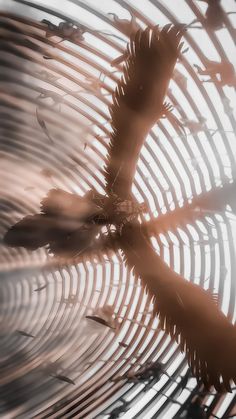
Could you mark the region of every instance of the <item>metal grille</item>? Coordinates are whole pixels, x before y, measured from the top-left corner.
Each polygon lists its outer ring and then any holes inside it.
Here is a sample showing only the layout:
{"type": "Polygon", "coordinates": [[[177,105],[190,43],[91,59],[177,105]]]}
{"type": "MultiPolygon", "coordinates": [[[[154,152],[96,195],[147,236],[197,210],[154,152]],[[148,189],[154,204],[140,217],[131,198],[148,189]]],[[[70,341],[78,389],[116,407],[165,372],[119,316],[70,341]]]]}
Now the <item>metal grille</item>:
{"type": "MultiPolygon", "coordinates": [[[[236,10],[235,1],[222,1],[224,26],[217,32],[206,28],[204,17],[207,5],[203,2],[190,0],[158,0],[126,1],[119,0],[7,1],[1,0],[0,4],[1,36],[0,81],[1,85],[0,102],[0,204],[1,214],[0,231],[2,236],[9,227],[23,216],[38,211],[40,200],[50,188],[56,187],[83,194],[93,186],[101,193],[105,190],[102,172],[110,131],[108,107],[112,99],[112,92],[121,74],[120,69],[111,68],[111,62],[123,52],[128,39],[108,12],[130,20],[130,11],[141,26],[180,22],[189,23],[196,18],[201,22],[186,32],[184,39],[187,50],[178,66],[169,88],[167,98],[174,108],[173,113],[178,119],[199,121],[201,116],[207,119],[199,129],[187,128],[187,138],[183,137],[173,118],[162,119],[151,131],[141,152],[132,192],[137,200],[149,202],[150,213],[147,219],[173,211],[198,194],[232,180],[235,172],[235,87],[223,87],[218,83],[203,83],[192,64],[203,65],[206,58],[217,61],[228,59],[236,66],[235,42],[236,32],[234,15],[225,14],[236,10]],[[47,37],[43,18],[57,25],[64,19],[87,28],[83,42],[75,43],[55,37],[47,37]]],[[[184,355],[158,327],[158,321],[150,316],[151,303],[144,290],[124,265],[120,253],[93,255],[77,265],[57,266],[48,258],[46,249],[33,252],[7,248],[0,241],[0,302],[1,336],[0,412],[3,417],[30,418],[62,417],[67,418],[123,417],[128,418],[186,417],[184,411],[199,390],[195,378],[190,378],[185,389],[181,392],[182,382],[187,372],[187,364],[184,355]],[[125,373],[131,366],[158,359],[165,363],[167,374],[148,384],[141,383],[113,382],[112,377],[125,373]],[[84,316],[107,304],[114,305],[116,314],[122,321],[118,331],[102,327],[94,329],[84,316]],[[55,370],[68,377],[76,384],[61,382],[52,377],[55,370]],[[18,331],[24,331],[35,337],[24,336],[18,331]]],[[[236,317],[235,262],[235,217],[229,208],[223,213],[217,213],[163,234],[157,235],[151,240],[157,251],[170,266],[186,278],[218,294],[220,307],[234,323],[236,317]]],[[[207,417],[225,417],[234,413],[235,391],[221,396],[215,393],[204,395],[207,417]]]]}

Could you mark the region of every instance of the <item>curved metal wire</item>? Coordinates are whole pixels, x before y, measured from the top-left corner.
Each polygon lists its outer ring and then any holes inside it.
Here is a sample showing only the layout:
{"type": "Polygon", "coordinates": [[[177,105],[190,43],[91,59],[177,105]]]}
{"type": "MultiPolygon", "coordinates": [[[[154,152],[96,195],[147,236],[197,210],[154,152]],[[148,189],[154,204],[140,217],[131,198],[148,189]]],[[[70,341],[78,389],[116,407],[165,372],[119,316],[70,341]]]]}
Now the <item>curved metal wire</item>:
{"type": "MultiPolygon", "coordinates": [[[[158,321],[149,314],[152,305],[145,291],[123,264],[120,253],[111,250],[104,254],[93,255],[77,264],[65,265],[51,264],[45,250],[30,253],[22,249],[8,249],[1,243],[0,263],[1,373],[0,414],[15,417],[44,418],[48,417],[85,418],[105,417],[144,418],[173,417],[184,413],[202,390],[191,377],[182,385],[187,372],[186,360],[176,345],[158,327],[158,321]],[[165,364],[166,374],[149,382],[112,381],[131,369],[157,359],[165,364]],[[107,305],[112,305],[121,323],[117,330],[95,327],[84,317],[107,305]],[[60,380],[60,376],[68,377],[73,383],[60,380]]],[[[0,124],[0,204],[1,216],[0,231],[2,236],[10,225],[25,215],[37,211],[41,197],[52,187],[60,187],[69,191],[84,193],[93,186],[102,191],[104,186],[102,168],[109,139],[109,106],[113,89],[120,74],[120,68],[111,68],[111,61],[123,52],[128,39],[107,14],[107,2],[85,1],[42,2],[18,0],[10,2],[18,11],[1,4],[0,124]],[[47,19],[57,24],[61,19],[86,26],[85,41],[78,44],[46,36],[46,26],[41,21],[47,19]],[[44,122],[50,138],[37,117],[36,108],[44,122]],[[95,85],[101,72],[103,76],[102,83],[95,85]],[[107,35],[106,31],[119,37],[107,35]]],[[[198,1],[180,0],[181,6],[203,23],[203,29],[188,29],[184,40],[190,51],[181,57],[178,67],[186,78],[187,87],[178,80],[172,80],[168,94],[177,119],[197,119],[206,112],[209,121],[203,130],[183,138],[180,130],[171,116],[161,121],[150,133],[139,160],[133,190],[136,197],[149,202],[151,218],[179,207],[196,195],[230,180],[235,169],[234,133],[236,126],[235,115],[229,111],[229,99],[236,93],[215,83],[213,88],[203,83],[193,68],[193,63],[206,63],[205,46],[198,34],[202,31],[210,46],[219,59],[229,59],[228,50],[219,35],[206,27],[204,17],[204,6],[198,1]],[[220,130],[212,137],[211,128],[220,130]]],[[[233,322],[236,316],[234,216],[228,212],[213,215],[164,234],[153,237],[158,252],[169,265],[184,276],[219,295],[219,304],[233,322]]],[[[171,1],[146,0],[137,5],[134,1],[116,0],[109,3],[109,12],[117,11],[125,18],[129,10],[142,26],[155,24],[150,10],[155,10],[161,22],[183,22],[181,7],[174,10],[171,1]]],[[[206,407],[207,417],[226,417],[234,412],[235,391],[231,395],[203,394],[202,402],[206,407]]],[[[225,8],[224,20],[227,39],[233,44],[235,30],[225,8]]]]}

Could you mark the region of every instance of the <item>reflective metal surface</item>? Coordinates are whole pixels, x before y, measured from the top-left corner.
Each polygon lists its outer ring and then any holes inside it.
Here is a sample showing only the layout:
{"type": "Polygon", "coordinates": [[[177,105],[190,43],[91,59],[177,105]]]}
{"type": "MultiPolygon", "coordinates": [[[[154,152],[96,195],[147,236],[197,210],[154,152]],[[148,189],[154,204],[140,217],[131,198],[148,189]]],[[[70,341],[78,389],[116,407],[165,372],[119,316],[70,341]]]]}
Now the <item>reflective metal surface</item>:
{"type": "MultiPolygon", "coordinates": [[[[111,94],[121,73],[121,67],[113,68],[110,63],[122,53],[128,40],[113,13],[123,19],[130,19],[130,11],[140,26],[180,22],[188,24],[197,18],[201,21],[185,32],[184,45],[188,49],[183,55],[169,89],[167,99],[174,105],[173,115],[185,122],[187,137],[183,136],[173,118],[162,119],[151,131],[142,150],[132,191],[137,200],[148,202],[150,210],[148,219],[172,211],[196,195],[232,180],[235,175],[235,87],[223,86],[218,83],[203,83],[204,77],[198,75],[194,63],[202,67],[207,58],[214,61],[227,60],[236,66],[236,19],[226,12],[236,11],[236,3],[230,0],[222,1],[223,13],[222,28],[211,30],[204,19],[207,6],[205,2],[189,0],[156,0],[128,1],[118,0],[60,1],[0,1],[1,38],[0,79],[0,215],[0,310],[1,332],[0,357],[0,415],[9,418],[93,418],[97,417],[152,418],[186,417],[184,412],[199,390],[195,379],[190,377],[182,386],[188,370],[184,355],[158,327],[158,320],[150,315],[151,303],[141,285],[125,267],[119,252],[94,255],[78,264],[57,266],[48,255],[46,249],[30,252],[23,249],[12,249],[3,245],[1,238],[8,228],[25,215],[37,212],[41,198],[54,186],[83,195],[92,186],[103,193],[104,181],[102,173],[110,131],[108,107],[112,99],[111,94]],[[149,383],[120,381],[113,382],[113,378],[125,374],[131,365],[137,366],[157,359],[165,364],[167,373],[149,383]],[[84,39],[74,42],[47,34],[48,25],[42,22],[44,18],[56,25],[67,19],[77,27],[82,24],[84,39]],[[106,327],[87,318],[106,305],[113,305],[118,327],[106,327]],[[198,128],[188,123],[198,120],[198,128]]],[[[167,264],[186,278],[218,294],[220,307],[234,323],[236,315],[235,257],[236,219],[229,207],[227,211],[216,213],[170,232],[153,237],[153,244],[167,264]]],[[[206,394],[203,401],[208,417],[226,417],[234,414],[235,391],[227,394],[206,394]]]]}

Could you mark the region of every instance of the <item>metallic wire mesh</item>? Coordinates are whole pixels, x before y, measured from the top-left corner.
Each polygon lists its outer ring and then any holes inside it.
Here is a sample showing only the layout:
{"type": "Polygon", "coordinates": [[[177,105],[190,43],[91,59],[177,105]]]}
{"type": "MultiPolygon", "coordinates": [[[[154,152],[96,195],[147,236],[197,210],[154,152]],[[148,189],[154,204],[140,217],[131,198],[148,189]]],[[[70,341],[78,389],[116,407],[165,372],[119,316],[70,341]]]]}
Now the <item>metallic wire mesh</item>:
{"type": "MultiPolygon", "coordinates": [[[[150,133],[141,153],[133,187],[134,196],[149,203],[150,217],[173,211],[196,195],[232,180],[235,170],[235,87],[223,87],[218,83],[202,83],[192,64],[203,64],[207,58],[218,61],[228,59],[235,65],[235,18],[226,12],[236,11],[235,1],[221,1],[224,12],[223,27],[216,31],[208,30],[204,22],[206,3],[192,0],[144,0],[140,2],[120,0],[4,1],[0,2],[0,84],[0,183],[1,237],[10,226],[25,215],[37,212],[41,199],[52,186],[83,194],[93,186],[100,192],[105,190],[102,172],[110,131],[108,107],[112,99],[111,94],[121,74],[120,68],[111,68],[111,62],[123,52],[128,39],[108,12],[115,13],[121,18],[130,19],[130,11],[141,26],[180,22],[187,23],[200,18],[201,29],[189,28],[184,38],[185,46],[189,48],[180,61],[168,91],[168,99],[174,106],[173,114],[179,119],[197,120],[201,115],[207,120],[198,133],[187,129],[187,139],[183,138],[173,119],[162,119],[150,133]],[[47,27],[41,19],[57,24],[64,20],[86,26],[84,41],[75,43],[46,35],[47,27]]],[[[96,254],[78,264],[64,265],[53,264],[45,249],[32,252],[21,249],[6,248],[0,238],[0,309],[1,331],[0,358],[0,413],[2,417],[21,418],[69,418],[122,417],[127,418],[184,417],[186,408],[199,391],[196,380],[190,377],[185,389],[181,391],[188,369],[185,357],[167,335],[158,328],[158,320],[150,316],[151,302],[145,291],[123,264],[120,253],[96,254]],[[113,382],[111,378],[122,375],[133,366],[157,359],[165,363],[167,373],[149,383],[113,382]],[[84,317],[109,304],[114,306],[116,316],[121,318],[121,325],[117,331],[104,327],[96,328],[84,317]],[[57,372],[73,380],[74,384],[55,379],[57,372]],[[33,335],[27,337],[21,331],[33,335]]],[[[153,238],[153,245],[164,260],[187,279],[218,293],[221,308],[233,322],[236,316],[235,265],[235,218],[229,207],[224,213],[217,213],[153,238]]],[[[235,391],[230,394],[205,394],[206,416],[223,418],[234,413],[235,391]]]]}

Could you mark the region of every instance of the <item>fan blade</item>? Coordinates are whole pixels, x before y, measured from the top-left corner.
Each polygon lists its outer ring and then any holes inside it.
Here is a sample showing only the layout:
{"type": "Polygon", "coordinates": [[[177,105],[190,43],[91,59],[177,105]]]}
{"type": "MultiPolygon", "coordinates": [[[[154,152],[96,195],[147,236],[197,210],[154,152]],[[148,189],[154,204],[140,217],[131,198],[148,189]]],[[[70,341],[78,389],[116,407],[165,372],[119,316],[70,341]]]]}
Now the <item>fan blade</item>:
{"type": "Polygon", "coordinates": [[[155,299],[154,308],[160,319],[161,324],[168,330],[177,329],[173,337],[177,342],[179,337],[181,350],[186,349],[188,354],[189,362],[193,374],[197,371],[197,379],[202,381],[207,389],[213,384],[217,390],[225,390],[230,384],[230,380],[236,380],[236,369],[234,360],[236,348],[236,329],[218,307],[209,292],[197,285],[187,281],[168,267],[155,252],[150,243],[148,236],[143,234],[140,228],[140,224],[131,224],[124,227],[121,239],[121,245],[127,264],[134,269],[134,273],[141,278],[143,283],[155,299]],[[220,383],[220,376],[225,382],[220,383]]]}

